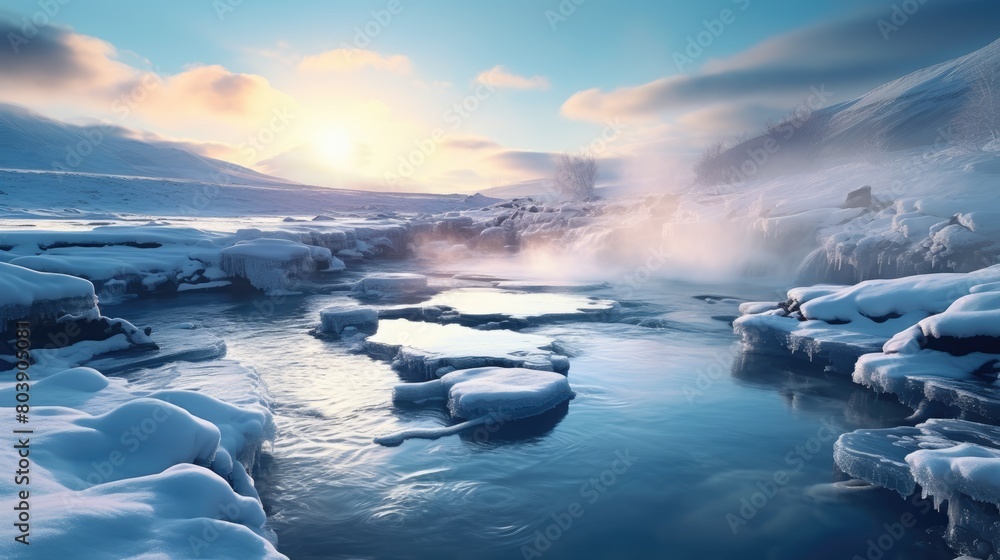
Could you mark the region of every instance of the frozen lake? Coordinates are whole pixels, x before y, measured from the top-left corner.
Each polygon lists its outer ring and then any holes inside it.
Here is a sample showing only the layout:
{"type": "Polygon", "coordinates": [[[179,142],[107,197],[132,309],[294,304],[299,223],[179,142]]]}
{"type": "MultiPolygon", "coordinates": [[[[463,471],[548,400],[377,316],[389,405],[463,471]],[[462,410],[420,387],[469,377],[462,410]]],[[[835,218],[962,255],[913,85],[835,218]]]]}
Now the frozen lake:
{"type": "MultiPolygon", "coordinates": [[[[572,288],[572,294],[618,300],[623,306],[616,322],[589,316],[532,326],[520,332],[552,339],[571,361],[569,379],[577,398],[543,416],[436,440],[413,440],[389,449],[372,443],[372,436],[411,426],[440,426],[453,423],[443,405],[393,405],[390,394],[401,378],[387,363],[350,350],[344,341],[318,339],[307,333],[319,323],[319,310],[345,301],[345,293],[254,299],[195,294],[166,299],[133,300],[105,308],[109,314],[154,327],[192,321],[226,340],[229,359],[257,368],[270,391],[278,432],[274,450],[255,475],[281,551],[294,560],[366,558],[737,558],[779,560],[861,558],[951,559],[939,536],[946,520],[924,501],[904,501],[886,490],[844,485],[832,462],[835,437],[857,428],[901,426],[911,410],[843,378],[833,378],[797,363],[742,356],[728,319],[737,314],[738,298],[774,298],[774,289],[760,286],[703,286],[655,280],[627,292],[615,287],[572,288]]],[[[414,261],[379,263],[378,271],[420,271],[414,261]]],[[[470,285],[431,274],[431,285],[456,290],[470,285]]],[[[468,305],[468,290],[455,300],[468,305]]]]}

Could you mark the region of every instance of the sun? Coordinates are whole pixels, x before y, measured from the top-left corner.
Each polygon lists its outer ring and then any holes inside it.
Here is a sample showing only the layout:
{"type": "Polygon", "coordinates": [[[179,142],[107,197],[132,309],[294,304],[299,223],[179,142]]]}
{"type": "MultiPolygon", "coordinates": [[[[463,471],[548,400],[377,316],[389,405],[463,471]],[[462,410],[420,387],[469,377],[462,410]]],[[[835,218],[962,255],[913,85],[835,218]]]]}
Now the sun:
{"type": "Polygon", "coordinates": [[[354,142],[351,136],[346,130],[334,127],[324,129],[317,134],[314,145],[319,155],[324,159],[326,163],[335,164],[344,164],[350,161],[354,151],[354,142]]]}

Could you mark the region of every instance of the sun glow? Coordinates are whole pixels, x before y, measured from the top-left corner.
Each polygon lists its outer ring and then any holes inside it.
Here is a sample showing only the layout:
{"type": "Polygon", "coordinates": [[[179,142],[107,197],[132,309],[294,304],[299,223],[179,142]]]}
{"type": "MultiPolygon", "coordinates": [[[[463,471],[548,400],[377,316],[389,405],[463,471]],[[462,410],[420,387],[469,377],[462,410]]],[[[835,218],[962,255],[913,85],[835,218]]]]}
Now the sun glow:
{"type": "Polygon", "coordinates": [[[331,164],[342,165],[348,163],[351,159],[354,153],[354,142],[350,134],[345,130],[341,128],[328,128],[321,131],[316,137],[314,144],[316,150],[319,156],[325,160],[325,163],[331,164]]]}

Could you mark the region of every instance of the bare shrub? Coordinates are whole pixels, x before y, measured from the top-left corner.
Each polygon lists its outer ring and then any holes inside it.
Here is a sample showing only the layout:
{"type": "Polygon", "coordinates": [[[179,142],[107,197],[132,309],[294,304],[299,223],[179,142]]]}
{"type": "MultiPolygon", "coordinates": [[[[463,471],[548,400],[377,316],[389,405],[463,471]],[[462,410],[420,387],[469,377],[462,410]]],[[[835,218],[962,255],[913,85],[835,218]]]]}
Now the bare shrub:
{"type": "Polygon", "coordinates": [[[587,199],[593,197],[595,193],[597,171],[599,166],[596,155],[589,153],[574,155],[563,153],[558,157],[555,184],[560,193],[572,199],[587,199]]]}

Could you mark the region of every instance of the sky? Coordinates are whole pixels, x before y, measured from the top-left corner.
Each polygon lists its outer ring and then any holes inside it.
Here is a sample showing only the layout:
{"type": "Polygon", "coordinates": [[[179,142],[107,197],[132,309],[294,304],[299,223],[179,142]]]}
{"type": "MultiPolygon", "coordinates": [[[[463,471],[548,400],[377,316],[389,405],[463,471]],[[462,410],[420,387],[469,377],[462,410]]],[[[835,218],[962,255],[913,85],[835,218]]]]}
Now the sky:
{"type": "Polygon", "coordinates": [[[373,190],[464,192],[549,179],[557,153],[591,151],[601,159],[601,182],[672,188],[689,179],[692,159],[709,143],[723,136],[758,132],[766,120],[788,114],[817,88],[830,93],[828,104],[841,103],[906,73],[967,53],[1000,38],[1000,3],[995,0],[692,0],[617,2],[609,0],[513,0],[494,2],[393,0],[343,1],[188,0],[132,2],[103,0],[3,0],[0,13],[0,102],[20,104],[49,117],[79,124],[108,121],[145,140],[168,143],[301,183],[373,190]]]}

